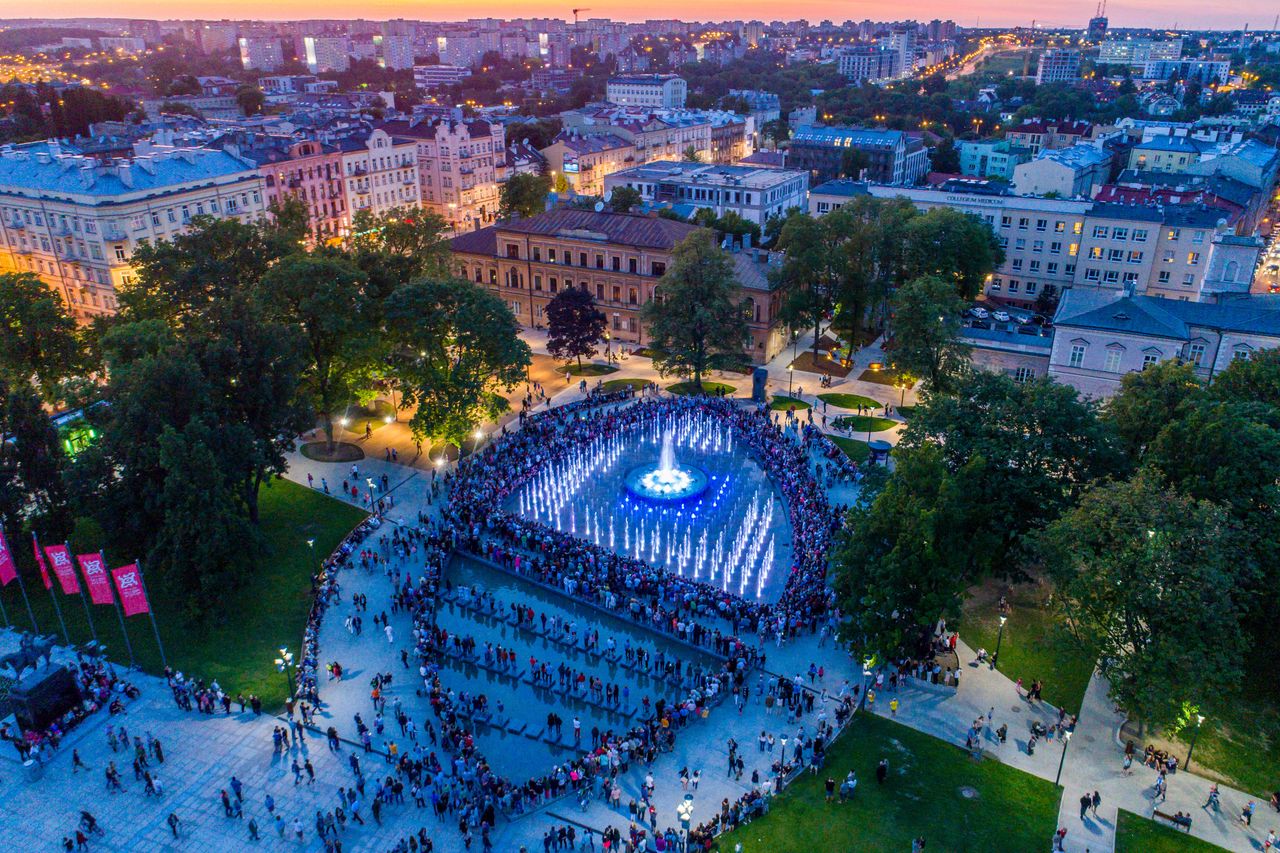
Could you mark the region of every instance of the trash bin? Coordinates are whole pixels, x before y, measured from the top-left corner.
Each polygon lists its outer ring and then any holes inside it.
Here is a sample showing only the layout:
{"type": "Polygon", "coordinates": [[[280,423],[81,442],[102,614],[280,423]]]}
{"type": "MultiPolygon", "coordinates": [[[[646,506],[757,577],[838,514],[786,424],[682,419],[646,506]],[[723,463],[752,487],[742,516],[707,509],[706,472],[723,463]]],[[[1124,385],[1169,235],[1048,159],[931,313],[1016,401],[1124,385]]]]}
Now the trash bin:
{"type": "Polygon", "coordinates": [[[43,774],[43,764],[33,759],[28,759],[23,763],[24,775],[27,780],[33,782],[39,780],[43,774]]]}

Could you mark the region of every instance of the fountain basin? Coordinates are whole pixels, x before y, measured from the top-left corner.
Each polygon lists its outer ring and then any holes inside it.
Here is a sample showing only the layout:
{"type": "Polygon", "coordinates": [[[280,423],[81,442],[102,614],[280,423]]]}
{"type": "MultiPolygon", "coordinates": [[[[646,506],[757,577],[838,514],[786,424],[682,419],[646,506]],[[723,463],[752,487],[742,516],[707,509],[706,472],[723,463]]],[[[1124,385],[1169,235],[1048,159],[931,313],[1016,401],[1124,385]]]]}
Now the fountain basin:
{"type": "Polygon", "coordinates": [[[696,467],[685,465],[666,467],[659,463],[639,466],[628,471],[623,480],[626,490],[633,496],[644,500],[664,502],[678,502],[699,496],[707,489],[709,480],[706,474],[696,467]]]}

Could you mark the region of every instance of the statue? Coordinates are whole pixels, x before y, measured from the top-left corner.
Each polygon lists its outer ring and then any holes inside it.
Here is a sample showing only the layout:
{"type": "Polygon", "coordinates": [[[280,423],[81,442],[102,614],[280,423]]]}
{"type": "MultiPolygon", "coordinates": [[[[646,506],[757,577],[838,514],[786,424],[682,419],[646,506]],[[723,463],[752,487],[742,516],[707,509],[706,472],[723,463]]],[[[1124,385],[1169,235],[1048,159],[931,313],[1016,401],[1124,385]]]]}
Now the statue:
{"type": "Polygon", "coordinates": [[[14,669],[14,680],[20,680],[26,668],[37,669],[40,658],[44,659],[46,669],[50,666],[52,651],[56,641],[51,637],[37,637],[29,632],[24,631],[21,636],[19,650],[11,654],[0,656],[0,671],[10,668],[14,669]]]}

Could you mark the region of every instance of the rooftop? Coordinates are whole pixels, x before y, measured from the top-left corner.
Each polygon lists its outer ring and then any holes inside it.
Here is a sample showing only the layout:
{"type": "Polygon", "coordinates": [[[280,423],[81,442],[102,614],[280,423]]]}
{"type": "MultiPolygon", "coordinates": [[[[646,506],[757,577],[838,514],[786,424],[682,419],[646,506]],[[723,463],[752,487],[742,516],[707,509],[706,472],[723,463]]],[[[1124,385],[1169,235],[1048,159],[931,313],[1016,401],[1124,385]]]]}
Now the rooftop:
{"type": "Polygon", "coordinates": [[[792,142],[797,144],[805,142],[836,147],[848,147],[852,146],[890,148],[894,147],[905,142],[906,134],[902,131],[883,129],[852,127],[801,125],[793,135],[792,142]]]}
{"type": "Polygon", "coordinates": [[[1055,325],[1060,329],[1066,327],[1085,328],[1183,340],[1191,339],[1195,327],[1243,333],[1280,336],[1280,303],[1265,298],[1245,297],[1221,303],[1194,302],[1143,296],[1128,296],[1109,291],[1086,288],[1069,288],[1064,293],[1055,317],[1055,325]]]}
{"type": "Polygon", "coordinates": [[[630,180],[690,183],[713,186],[737,186],[763,189],[772,187],[806,175],[802,172],[755,167],[747,165],[725,165],[694,163],[675,161],[655,161],[650,163],[616,172],[608,176],[611,181],[630,180]]]}
{"type": "Polygon", "coordinates": [[[479,254],[495,254],[497,234],[520,234],[534,236],[550,236],[643,248],[657,249],[669,251],[699,228],[694,225],[656,216],[603,212],[570,208],[559,208],[531,217],[505,220],[483,229],[455,237],[450,244],[454,251],[479,254]]]}
{"type": "Polygon", "coordinates": [[[255,165],[250,161],[220,150],[153,146],[148,154],[103,162],[91,157],[62,153],[58,143],[50,141],[24,146],[0,146],[0,192],[19,193],[26,191],[50,195],[108,197],[153,192],[188,184],[206,184],[225,177],[255,172],[255,165]]]}

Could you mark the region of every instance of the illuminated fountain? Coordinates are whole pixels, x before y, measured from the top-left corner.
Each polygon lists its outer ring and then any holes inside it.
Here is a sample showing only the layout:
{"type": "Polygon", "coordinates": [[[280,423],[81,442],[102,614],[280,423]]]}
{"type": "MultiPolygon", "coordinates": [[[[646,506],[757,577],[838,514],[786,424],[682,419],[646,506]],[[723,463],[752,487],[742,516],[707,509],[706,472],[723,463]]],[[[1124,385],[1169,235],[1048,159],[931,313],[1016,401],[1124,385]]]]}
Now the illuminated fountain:
{"type": "Polygon", "coordinates": [[[736,447],[732,430],[716,417],[696,412],[650,417],[625,432],[598,438],[573,446],[541,468],[507,503],[511,511],[615,552],[754,601],[776,601],[785,583],[792,556],[792,535],[785,508],[765,474],[745,450],[736,447]]]}
{"type": "Polygon", "coordinates": [[[624,479],[625,487],[635,496],[644,499],[662,501],[683,501],[700,494],[706,490],[708,483],[707,476],[700,470],[694,467],[677,465],[674,450],[674,434],[671,428],[664,429],[658,464],[639,466],[631,470],[624,479]]]}

